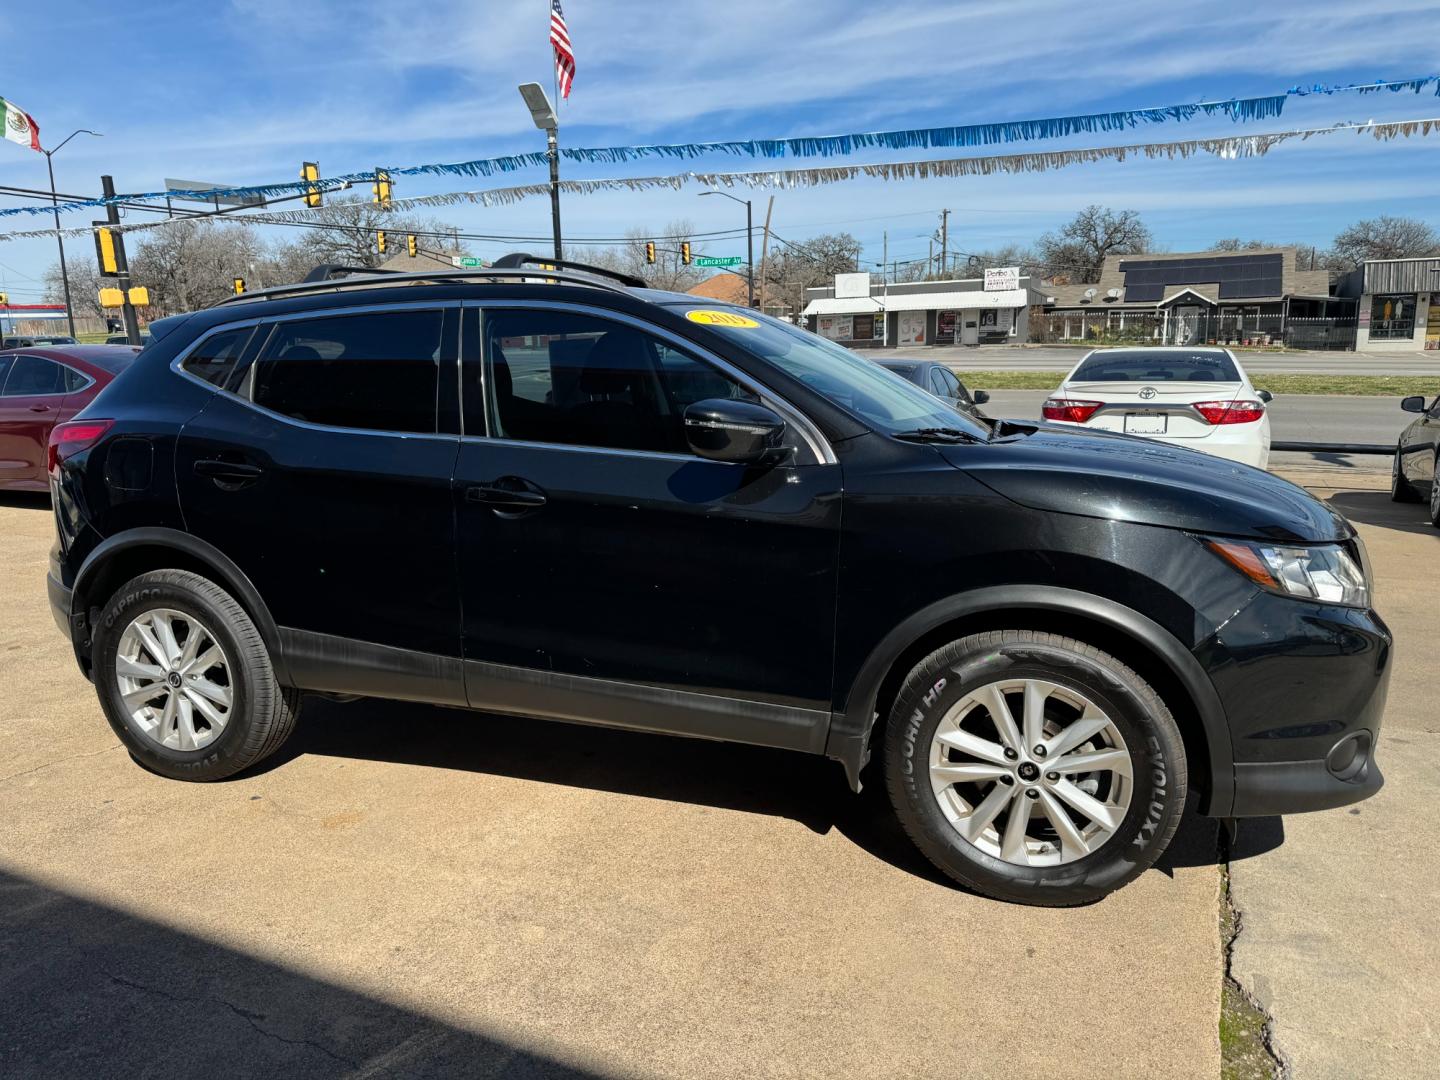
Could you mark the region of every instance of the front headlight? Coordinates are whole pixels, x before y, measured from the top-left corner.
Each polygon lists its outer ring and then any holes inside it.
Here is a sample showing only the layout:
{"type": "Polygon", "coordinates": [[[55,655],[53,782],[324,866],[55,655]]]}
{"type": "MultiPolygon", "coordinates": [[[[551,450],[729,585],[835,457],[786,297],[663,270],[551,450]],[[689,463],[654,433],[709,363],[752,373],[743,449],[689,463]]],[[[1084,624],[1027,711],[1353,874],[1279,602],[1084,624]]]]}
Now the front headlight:
{"type": "Polygon", "coordinates": [[[1262,587],[1274,592],[1309,600],[1364,608],[1370,606],[1370,591],[1364,571],[1345,547],[1337,544],[1299,546],[1220,540],[1205,540],[1206,546],[1237,570],[1262,587]]]}

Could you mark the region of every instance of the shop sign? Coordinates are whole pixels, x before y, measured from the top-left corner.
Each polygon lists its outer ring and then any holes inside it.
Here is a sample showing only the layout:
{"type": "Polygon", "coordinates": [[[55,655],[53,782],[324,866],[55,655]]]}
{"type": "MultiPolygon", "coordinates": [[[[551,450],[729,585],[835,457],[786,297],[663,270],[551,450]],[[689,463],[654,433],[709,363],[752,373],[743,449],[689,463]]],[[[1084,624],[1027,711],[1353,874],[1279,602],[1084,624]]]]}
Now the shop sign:
{"type": "Polygon", "coordinates": [[[1020,289],[1020,269],[1017,265],[1012,267],[986,268],[984,272],[984,292],[1012,291],[1020,289]]]}
{"type": "Polygon", "coordinates": [[[937,318],[937,342],[954,341],[957,317],[957,313],[953,311],[940,311],[937,318]]]}

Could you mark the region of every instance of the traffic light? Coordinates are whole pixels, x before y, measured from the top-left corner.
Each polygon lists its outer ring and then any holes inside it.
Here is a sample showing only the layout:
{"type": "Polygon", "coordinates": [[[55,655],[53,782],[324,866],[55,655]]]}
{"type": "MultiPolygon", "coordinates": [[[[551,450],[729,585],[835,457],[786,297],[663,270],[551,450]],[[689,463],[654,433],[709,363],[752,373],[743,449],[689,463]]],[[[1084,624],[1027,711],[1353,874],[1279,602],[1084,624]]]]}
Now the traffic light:
{"type": "Polygon", "coordinates": [[[389,209],[391,202],[392,186],[388,171],[377,167],[375,171],[375,179],[372,188],[374,194],[372,201],[384,208],[389,209]]]}
{"type": "Polygon", "coordinates": [[[306,181],[304,192],[304,202],[307,207],[320,207],[323,203],[323,193],[318,184],[319,176],[318,163],[312,162],[303,162],[300,174],[301,179],[306,181]]]}
{"type": "Polygon", "coordinates": [[[0,306],[8,306],[9,304],[8,294],[0,292],[0,306]]]}
{"type": "Polygon", "coordinates": [[[246,283],[244,277],[233,277],[233,290],[236,295],[240,295],[246,293],[246,283]]]}
{"type": "Polygon", "coordinates": [[[412,234],[407,234],[407,250],[409,257],[416,258],[418,254],[418,240],[416,235],[412,234]]]}
{"type": "Polygon", "coordinates": [[[656,244],[653,242],[646,242],[645,248],[646,250],[646,260],[647,264],[656,264],[656,244]]]}
{"type": "Polygon", "coordinates": [[[118,276],[118,266],[114,234],[111,229],[102,227],[94,229],[97,252],[97,262],[101,276],[118,276]]]}
{"type": "Polygon", "coordinates": [[[681,260],[684,265],[691,265],[691,245],[689,241],[681,243],[681,260]]]}
{"type": "Polygon", "coordinates": [[[387,245],[385,231],[377,231],[377,247],[378,253],[382,255],[386,253],[387,245]]]}

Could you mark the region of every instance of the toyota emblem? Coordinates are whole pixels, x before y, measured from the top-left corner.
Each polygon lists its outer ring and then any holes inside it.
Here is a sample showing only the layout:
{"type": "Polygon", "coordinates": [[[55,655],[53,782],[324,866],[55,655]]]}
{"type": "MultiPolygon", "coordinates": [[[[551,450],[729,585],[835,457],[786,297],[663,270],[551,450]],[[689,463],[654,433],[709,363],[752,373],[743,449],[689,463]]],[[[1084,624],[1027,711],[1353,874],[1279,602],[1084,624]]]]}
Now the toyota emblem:
{"type": "Polygon", "coordinates": [[[1146,400],[1154,399],[1157,395],[1157,390],[1152,387],[1145,387],[1140,390],[1138,395],[1141,399],[1146,400]]]}

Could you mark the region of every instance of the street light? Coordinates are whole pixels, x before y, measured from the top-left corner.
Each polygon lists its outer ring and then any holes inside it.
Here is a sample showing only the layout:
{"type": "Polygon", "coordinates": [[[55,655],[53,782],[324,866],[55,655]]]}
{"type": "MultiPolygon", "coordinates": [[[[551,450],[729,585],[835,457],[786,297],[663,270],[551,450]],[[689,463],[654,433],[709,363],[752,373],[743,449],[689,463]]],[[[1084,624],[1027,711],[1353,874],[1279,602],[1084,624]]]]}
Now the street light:
{"type": "Polygon", "coordinates": [[[559,162],[557,136],[558,132],[558,117],[542,86],[534,82],[521,84],[518,88],[537,128],[545,131],[547,136],[547,149],[550,167],[550,180],[554,257],[558,262],[562,257],[559,191],[559,162]]]}
{"type": "Polygon", "coordinates": [[[752,208],[751,200],[742,200],[725,192],[716,190],[710,190],[698,193],[702,196],[707,195],[721,195],[745,206],[747,213],[747,274],[748,304],[752,309],[755,305],[752,208]]]}
{"type": "Polygon", "coordinates": [[[76,332],[63,240],[60,232],[61,226],[58,211],[58,200],[53,169],[53,155],[78,134],[86,134],[97,137],[103,137],[102,133],[98,133],[87,129],[78,129],[65,138],[60,144],[49,150],[41,149],[47,158],[47,167],[52,198],[52,207],[57,235],[63,292],[70,336],[74,339],[76,332]]]}

